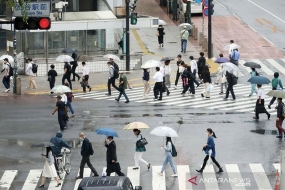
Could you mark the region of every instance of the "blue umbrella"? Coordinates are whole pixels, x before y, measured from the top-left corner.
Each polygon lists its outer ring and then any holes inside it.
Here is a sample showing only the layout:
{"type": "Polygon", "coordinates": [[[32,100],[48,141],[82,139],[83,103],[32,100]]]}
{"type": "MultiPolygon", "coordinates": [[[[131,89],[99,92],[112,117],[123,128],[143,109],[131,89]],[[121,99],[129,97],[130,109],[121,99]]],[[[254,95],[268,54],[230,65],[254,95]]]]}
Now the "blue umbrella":
{"type": "Polygon", "coordinates": [[[270,82],[270,80],[263,76],[254,76],[250,78],[247,82],[250,82],[252,84],[269,84],[270,82]]]}
{"type": "Polygon", "coordinates": [[[217,63],[222,63],[229,62],[231,61],[224,57],[220,57],[214,61],[217,63]]]}
{"type": "Polygon", "coordinates": [[[116,137],[118,137],[118,135],[113,129],[107,128],[102,128],[98,129],[95,131],[97,134],[109,136],[116,137]]]}

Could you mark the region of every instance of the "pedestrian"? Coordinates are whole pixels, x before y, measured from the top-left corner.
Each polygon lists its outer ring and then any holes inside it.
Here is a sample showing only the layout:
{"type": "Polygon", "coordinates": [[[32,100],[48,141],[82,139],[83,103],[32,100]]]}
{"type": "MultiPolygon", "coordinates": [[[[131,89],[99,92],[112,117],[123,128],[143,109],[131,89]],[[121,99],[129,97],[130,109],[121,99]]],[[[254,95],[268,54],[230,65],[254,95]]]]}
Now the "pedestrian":
{"type": "Polygon", "coordinates": [[[230,62],[231,62],[237,66],[238,66],[239,56],[240,58],[240,53],[239,53],[237,48],[233,50],[230,57],[230,62]]]}
{"type": "Polygon", "coordinates": [[[187,73],[186,73],[188,81],[187,85],[186,85],[181,94],[183,95],[181,96],[185,96],[186,90],[187,92],[188,88],[191,94],[191,96],[194,96],[195,94],[194,79],[195,78],[193,72],[192,74],[191,68],[189,65],[187,68],[187,73]]]}
{"type": "Polygon", "coordinates": [[[226,70],[226,74],[225,77],[226,75],[227,84],[228,84],[227,86],[226,95],[224,99],[225,100],[227,100],[229,95],[229,93],[230,91],[233,99],[233,101],[235,101],[235,97],[236,98],[234,93],[233,86],[234,86],[233,82],[233,78],[232,74],[227,71],[226,70]]]}
{"type": "Polygon", "coordinates": [[[106,157],[107,164],[107,168],[106,170],[107,176],[111,176],[109,175],[113,172],[116,172],[118,176],[125,176],[125,174],[121,172],[121,170],[118,162],[117,162],[116,145],[114,141],[112,136],[108,136],[104,143],[106,148],[107,148],[106,157]]]}
{"type": "MultiPolygon", "coordinates": [[[[251,84],[251,91],[249,95],[250,98],[253,94],[253,93],[257,93],[256,86],[256,84],[251,84]]],[[[250,73],[251,75],[251,77],[258,76],[259,75],[255,69],[256,68],[251,68],[252,72],[250,73]]]]}
{"type": "Polygon", "coordinates": [[[275,137],[279,138],[283,138],[283,133],[285,133],[285,129],[282,128],[283,121],[284,119],[283,115],[285,114],[283,110],[284,110],[284,103],[282,102],[282,98],[278,98],[277,100],[278,104],[275,109],[277,110],[276,126],[278,130],[279,134],[279,135],[275,137]]]}
{"type": "Polygon", "coordinates": [[[81,85],[83,88],[83,92],[86,93],[86,86],[89,90],[90,93],[91,89],[91,88],[88,82],[89,78],[90,69],[89,68],[86,64],[85,62],[82,62],[83,69],[82,70],[83,72],[82,77],[82,81],[81,85]]]}
{"type": "Polygon", "coordinates": [[[149,98],[149,97],[148,95],[151,89],[150,83],[149,80],[150,79],[149,74],[150,76],[149,71],[149,69],[142,69],[144,70],[142,79],[143,81],[144,87],[144,91],[143,98],[149,98]]]}
{"type": "Polygon", "coordinates": [[[26,74],[29,75],[29,79],[28,86],[26,87],[27,89],[31,88],[32,85],[34,87],[32,88],[33,90],[37,88],[35,80],[35,78],[33,77],[37,76],[37,71],[36,73],[35,67],[38,67],[35,65],[36,64],[32,62],[32,58],[28,58],[27,61],[28,59],[28,65],[26,70],[26,74]]]}
{"type": "Polygon", "coordinates": [[[66,84],[65,83],[65,80],[67,80],[69,84],[71,91],[72,89],[72,83],[70,79],[72,71],[70,64],[67,63],[69,62],[65,62],[64,69],[64,71],[62,79],[62,85],[66,84]]]}
{"type": "MultiPolygon", "coordinates": [[[[54,70],[55,66],[53,64],[51,65],[50,66],[51,69],[49,70],[47,76],[48,74],[48,79],[50,87],[50,88],[52,91],[52,89],[55,85],[55,84],[57,73],[55,69],[54,70]]],[[[51,95],[53,95],[53,92],[51,91],[50,94],[51,95]]]]}
{"type": "Polygon", "coordinates": [[[201,74],[204,69],[204,68],[206,64],[206,60],[204,56],[204,52],[200,52],[200,56],[197,62],[198,68],[198,75],[201,80],[201,74]]]}
{"type": "Polygon", "coordinates": [[[85,133],[80,132],[79,134],[79,138],[82,140],[81,153],[82,158],[81,160],[80,167],[79,176],[76,177],[76,179],[82,179],[83,177],[85,163],[90,168],[94,175],[94,177],[95,177],[99,176],[97,172],[93,166],[90,161],[90,153],[93,149],[92,150],[92,146],[90,142],[86,137],[84,134],[85,133]]]}
{"type": "MultiPolygon", "coordinates": [[[[282,81],[277,77],[279,77],[279,73],[277,72],[275,72],[274,75],[274,77],[271,82],[272,86],[272,90],[282,90],[283,88],[282,81]]],[[[277,97],[273,97],[270,102],[268,106],[269,109],[271,109],[271,105],[275,102],[276,98],[277,97]]]]}
{"type": "Polygon", "coordinates": [[[203,150],[205,151],[206,157],[205,156],[203,164],[200,170],[196,170],[197,172],[202,173],[205,167],[210,156],[209,157],[209,152],[211,149],[211,159],[219,169],[218,173],[224,172],[223,171],[223,170],[219,163],[217,162],[215,158],[216,154],[215,147],[214,138],[217,138],[214,132],[211,128],[209,128],[206,130],[206,134],[208,137],[207,142],[208,143],[204,145],[203,150]]]}
{"type": "Polygon", "coordinates": [[[183,90],[187,85],[187,75],[188,71],[187,70],[188,65],[186,64],[184,64],[183,67],[184,68],[182,73],[181,76],[182,80],[182,84],[183,90]]]}
{"type": "Polygon", "coordinates": [[[117,98],[114,99],[118,102],[119,102],[121,95],[125,95],[124,96],[126,100],[125,103],[129,103],[130,102],[127,95],[126,94],[125,89],[127,89],[128,81],[127,83],[127,78],[121,71],[120,75],[119,79],[120,77],[119,89],[118,87],[119,94],[117,98]]]}
{"type": "Polygon", "coordinates": [[[159,25],[158,29],[157,27],[157,33],[159,46],[160,48],[163,47],[164,36],[165,34],[164,29],[162,25],[159,25]]]}
{"type": "Polygon", "coordinates": [[[178,81],[184,69],[183,65],[186,63],[181,59],[182,57],[183,56],[179,55],[177,57],[178,61],[177,59],[177,71],[176,76],[174,89],[178,88],[177,87],[178,81]]]}
{"type": "Polygon", "coordinates": [[[170,83],[171,68],[169,64],[170,64],[170,60],[166,60],[164,63],[164,67],[163,65],[160,69],[160,71],[163,75],[163,86],[166,92],[167,92],[167,96],[169,96],[170,92],[168,88],[170,88],[171,82],[170,83]]]}
{"type": "Polygon", "coordinates": [[[4,75],[2,81],[3,84],[6,89],[5,88],[5,92],[9,92],[10,90],[10,75],[9,73],[11,65],[6,57],[4,60],[3,58],[4,62],[4,68],[1,72],[1,73],[4,72],[4,75]]]}
{"type": "Polygon", "coordinates": [[[224,94],[223,89],[224,86],[226,91],[227,89],[228,84],[227,80],[225,72],[226,72],[222,64],[221,65],[219,69],[219,73],[218,74],[221,79],[220,80],[220,91],[219,95],[223,95],[224,94]]]}
{"type": "MultiPolygon", "coordinates": [[[[72,116],[70,117],[75,117],[75,113],[72,106],[72,102],[73,98],[75,101],[76,99],[73,94],[72,92],[67,92],[63,94],[66,96],[66,103],[65,101],[67,108],[68,106],[70,113],[71,111],[72,116]]],[[[68,83],[65,83],[65,86],[69,87],[68,83]]]]}
{"type": "Polygon", "coordinates": [[[197,85],[196,88],[201,84],[196,80],[196,74],[198,71],[197,62],[195,61],[193,56],[188,57],[190,58],[190,62],[191,72],[193,73],[194,77],[194,83],[197,85]]]}
{"type": "Polygon", "coordinates": [[[70,81],[75,81],[75,75],[78,79],[78,81],[79,81],[81,77],[76,73],[76,69],[78,65],[77,61],[75,61],[75,60],[77,57],[77,55],[74,51],[71,56],[74,60],[74,61],[70,62],[70,63],[72,66],[73,79],[70,81]]]}
{"type": "Polygon", "coordinates": [[[42,174],[42,178],[41,185],[37,188],[44,188],[45,179],[48,178],[54,178],[54,179],[57,183],[58,184],[54,187],[58,187],[62,185],[61,184],[57,176],[57,173],[54,165],[55,161],[55,159],[52,153],[51,148],[52,147],[46,147],[46,155],[42,154],[41,153],[42,158],[45,158],[45,163],[42,174]]]}
{"type": "Polygon", "coordinates": [[[150,169],[150,166],[151,164],[142,159],[142,155],[146,150],[145,146],[139,147],[138,148],[137,142],[142,139],[141,131],[137,129],[133,129],[133,132],[136,137],[135,141],[134,141],[136,145],[134,146],[136,147],[135,150],[134,161],[135,159],[135,167],[133,168],[134,170],[139,169],[139,161],[145,164],[146,165],[148,170],[150,169]]]}
{"type": "Polygon", "coordinates": [[[163,80],[163,74],[160,72],[160,68],[158,67],[156,67],[156,72],[154,76],[153,77],[154,81],[155,79],[155,84],[153,89],[154,95],[154,100],[162,100],[163,80]],[[160,93],[160,97],[158,99],[158,92],[160,93]]]}
{"type": "Polygon", "coordinates": [[[105,94],[111,96],[111,84],[116,90],[120,90],[119,89],[116,85],[115,82],[115,78],[116,80],[114,73],[115,73],[115,69],[113,65],[112,66],[112,62],[107,62],[107,64],[109,68],[109,74],[108,85],[107,83],[108,87],[108,94],[105,94]]]}
{"type": "Polygon", "coordinates": [[[56,108],[55,109],[52,113],[53,116],[57,110],[58,114],[58,120],[60,127],[60,128],[62,131],[66,129],[66,125],[65,116],[67,110],[66,109],[66,104],[62,101],[61,100],[62,97],[59,95],[55,98],[57,98],[56,108]]]}
{"type": "Polygon", "coordinates": [[[269,121],[270,117],[270,115],[267,111],[264,106],[265,93],[264,89],[263,89],[261,84],[257,84],[258,91],[257,92],[257,98],[258,96],[256,103],[255,113],[255,117],[252,118],[258,120],[259,118],[259,113],[266,113],[269,121]]]}
{"type": "Polygon", "coordinates": [[[234,43],[234,40],[230,40],[230,44],[228,54],[229,54],[229,58],[231,58],[231,54],[236,46],[234,43]]]}
{"type": "Polygon", "coordinates": [[[174,174],[170,176],[173,177],[177,177],[178,175],[177,176],[177,171],[173,161],[172,154],[172,142],[171,137],[166,137],[166,144],[164,145],[162,145],[162,149],[164,149],[165,153],[164,152],[165,158],[165,159],[163,163],[163,165],[160,172],[157,173],[162,176],[164,171],[167,164],[169,163],[172,169],[174,174]]]}
{"type": "Polygon", "coordinates": [[[210,84],[212,83],[211,80],[209,69],[210,68],[206,65],[204,68],[204,69],[201,74],[202,80],[201,82],[205,83],[204,84],[204,89],[202,93],[201,94],[202,97],[204,97],[204,94],[206,98],[210,98],[210,93],[209,88],[208,90],[210,84]]]}
{"type": "Polygon", "coordinates": [[[184,26],[184,29],[180,31],[181,46],[181,54],[182,52],[186,53],[187,43],[189,37],[189,33],[186,26],[184,26]]]}

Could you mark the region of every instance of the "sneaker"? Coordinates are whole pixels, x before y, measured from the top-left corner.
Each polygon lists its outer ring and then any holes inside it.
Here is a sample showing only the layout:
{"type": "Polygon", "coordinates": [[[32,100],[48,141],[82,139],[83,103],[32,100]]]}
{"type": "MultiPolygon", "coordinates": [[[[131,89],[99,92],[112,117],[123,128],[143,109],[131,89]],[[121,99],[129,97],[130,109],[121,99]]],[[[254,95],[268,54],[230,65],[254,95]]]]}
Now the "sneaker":
{"type": "Polygon", "coordinates": [[[278,136],[275,137],[277,138],[283,138],[283,136],[282,135],[278,135],[278,136]]]}
{"type": "Polygon", "coordinates": [[[131,101],[127,101],[124,103],[129,103],[131,101]]]}
{"type": "Polygon", "coordinates": [[[11,90],[7,89],[6,88],[5,92],[9,92],[11,90]]]}
{"type": "Polygon", "coordinates": [[[223,172],[223,169],[221,168],[218,169],[220,170],[216,173],[220,173],[223,172]]]}
{"type": "Polygon", "coordinates": [[[258,120],[260,118],[256,117],[254,117],[252,118],[258,120]]]}
{"type": "Polygon", "coordinates": [[[177,174],[173,174],[173,175],[170,176],[172,177],[178,177],[178,175],[177,174]]]}
{"type": "Polygon", "coordinates": [[[185,96],[185,93],[181,93],[182,96],[185,96]]]}
{"type": "Polygon", "coordinates": [[[116,101],[119,102],[119,99],[115,98],[116,101]]]}
{"type": "Polygon", "coordinates": [[[159,172],[157,172],[158,175],[163,176],[163,173],[159,172]]]}
{"type": "Polygon", "coordinates": [[[72,114],[71,118],[75,117],[75,114],[72,114]]]}
{"type": "Polygon", "coordinates": [[[223,92],[220,92],[219,95],[223,95],[223,92]]]}
{"type": "Polygon", "coordinates": [[[107,93],[104,95],[111,96],[111,94],[107,93]]]}
{"type": "Polygon", "coordinates": [[[223,100],[227,101],[227,98],[223,98],[223,100]]]}

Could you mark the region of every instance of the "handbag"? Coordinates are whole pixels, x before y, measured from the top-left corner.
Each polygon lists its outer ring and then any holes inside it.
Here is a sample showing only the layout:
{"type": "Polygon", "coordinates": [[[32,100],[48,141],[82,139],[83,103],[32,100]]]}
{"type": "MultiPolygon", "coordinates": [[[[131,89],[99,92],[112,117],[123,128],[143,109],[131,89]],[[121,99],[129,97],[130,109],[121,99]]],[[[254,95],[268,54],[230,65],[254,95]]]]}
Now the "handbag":
{"type": "Polygon", "coordinates": [[[48,76],[47,81],[49,81],[50,82],[52,78],[50,77],[52,76],[48,76]]]}
{"type": "Polygon", "coordinates": [[[87,86],[87,82],[86,81],[82,81],[80,82],[81,86],[82,87],[86,87],[87,86]]]}
{"type": "Polygon", "coordinates": [[[178,68],[178,72],[181,73],[184,71],[184,67],[183,66],[179,66],[178,68]]]}
{"type": "Polygon", "coordinates": [[[159,32],[157,30],[156,35],[159,36],[159,32]]]}
{"type": "Polygon", "coordinates": [[[143,147],[148,144],[147,140],[141,136],[141,139],[136,142],[136,144],[139,148],[142,147],[143,147]]]}

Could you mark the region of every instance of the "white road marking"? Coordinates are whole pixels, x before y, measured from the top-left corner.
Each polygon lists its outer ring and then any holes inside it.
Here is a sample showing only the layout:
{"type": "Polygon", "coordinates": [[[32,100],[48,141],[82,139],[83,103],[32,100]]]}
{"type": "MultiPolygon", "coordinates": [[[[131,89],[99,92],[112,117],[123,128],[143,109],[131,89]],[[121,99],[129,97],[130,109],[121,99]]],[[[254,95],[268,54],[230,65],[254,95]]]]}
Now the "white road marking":
{"type": "Polygon", "coordinates": [[[261,65],[261,69],[268,75],[274,75],[274,73],[264,64],[259,60],[257,59],[252,59],[252,61],[256,63],[261,65]]]}
{"type": "Polygon", "coordinates": [[[192,190],[193,188],[192,189],[192,185],[189,181],[188,183],[189,178],[187,178],[188,175],[186,174],[190,174],[189,166],[187,165],[177,165],[178,182],[179,186],[179,190],[192,190]]]}
{"type": "Polygon", "coordinates": [[[43,169],[39,169],[37,170],[30,170],[30,171],[26,180],[23,186],[22,190],[29,190],[36,189],[37,185],[38,182],[41,176],[42,170],[43,169]]]}
{"type": "Polygon", "coordinates": [[[257,185],[260,190],[272,190],[272,188],[265,172],[261,164],[249,164],[250,167],[254,177],[257,185]]]}
{"type": "Polygon", "coordinates": [[[239,186],[237,186],[241,179],[243,179],[241,175],[237,164],[225,164],[225,165],[229,179],[233,179],[230,182],[232,189],[233,190],[245,190],[245,187],[239,186]],[[236,184],[234,179],[240,179],[237,182],[236,184]]]}
{"type": "Polygon", "coordinates": [[[152,189],[155,190],[166,190],[165,176],[165,172],[164,171],[162,176],[157,173],[161,172],[161,167],[163,166],[152,166],[152,189]]]}
{"type": "Polygon", "coordinates": [[[277,69],[277,70],[285,75],[285,68],[283,67],[273,59],[266,59],[269,63],[277,69]]]}
{"type": "Polygon", "coordinates": [[[10,189],[12,183],[18,172],[18,170],[6,170],[3,175],[0,181],[0,189],[9,190],[9,187],[10,189]]]}
{"type": "Polygon", "coordinates": [[[206,166],[203,172],[203,176],[205,188],[207,190],[219,190],[219,187],[217,181],[213,180],[208,180],[211,179],[216,179],[215,171],[214,170],[213,165],[206,165],[206,166]]]}
{"type": "Polygon", "coordinates": [[[133,186],[133,187],[138,186],[140,186],[140,166],[139,169],[136,170],[132,169],[136,166],[131,166],[133,167],[128,167],[127,171],[127,175],[129,178],[133,186]]]}

